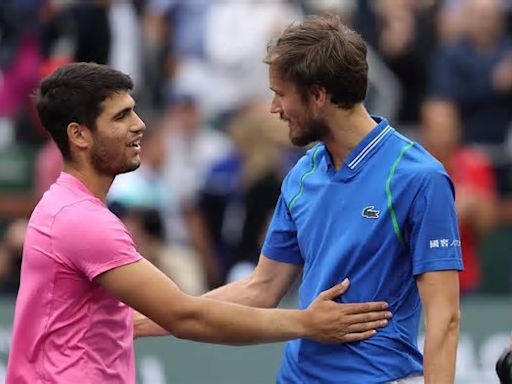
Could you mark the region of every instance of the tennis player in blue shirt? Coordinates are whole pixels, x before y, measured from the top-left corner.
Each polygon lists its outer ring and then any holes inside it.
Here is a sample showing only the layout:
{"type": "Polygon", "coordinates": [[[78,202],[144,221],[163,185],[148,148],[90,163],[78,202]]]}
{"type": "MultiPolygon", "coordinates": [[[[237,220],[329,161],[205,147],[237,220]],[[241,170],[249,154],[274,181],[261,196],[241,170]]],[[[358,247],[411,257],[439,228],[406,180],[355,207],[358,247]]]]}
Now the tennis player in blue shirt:
{"type": "Polygon", "coordinates": [[[370,116],[363,105],[367,87],[366,45],[360,36],[342,24],[337,17],[323,16],[307,19],[303,24],[290,26],[269,45],[266,61],[269,66],[270,89],[275,93],[270,109],[288,123],[291,143],[302,146],[317,142],[298,162],[283,181],[282,189],[257,267],[249,277],[210,292],[206,296],[261,307],[275,307],[298,277],[302,276],[299,292],[301,308],[306,308],[320,292],[347,278],[351,285],[339,300],[348,303],[386,300],[393,315],[388,326],[378,330],[375,336],[361,341],[330,345],[302,339],[293,340],[286,345],[277,383],[286,384],[326,384],[417,383],[442,384],[454,382],[456,353],[459,329],[459,292],[458,273],[462,268],[461,251],[454,202],[453,186],[442,165],[420,146],[395,131],[384,118],[370,116]],[[419,323],[423,307],[426,332],[423,355],[417,345],[419,323]]]}

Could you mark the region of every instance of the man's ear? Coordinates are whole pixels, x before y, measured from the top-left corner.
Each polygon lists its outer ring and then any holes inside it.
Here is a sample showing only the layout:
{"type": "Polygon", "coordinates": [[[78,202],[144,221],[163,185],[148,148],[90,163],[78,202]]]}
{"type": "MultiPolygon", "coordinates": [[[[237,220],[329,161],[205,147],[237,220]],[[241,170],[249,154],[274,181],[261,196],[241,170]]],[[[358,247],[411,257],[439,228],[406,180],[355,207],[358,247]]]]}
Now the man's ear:
{"type": "Polygon", "coordinates": [[[74,146],[80,149],[85,149],[89,147],[92,142],[92,138],[91,133],[89,129],[83,125],[75,122],[71,122],[67,127],[67,131],[68,139],[70,143],[70,147],[74,146]]]}
{"type": "Polygon", "coordinates": [[[316,106],[321,108],[322,107],[326,105],[329,100],[329,96],[325,88],[318,85],[313,85],[310,90],[311,98],[311,99],[315,104],[316,106]]]}

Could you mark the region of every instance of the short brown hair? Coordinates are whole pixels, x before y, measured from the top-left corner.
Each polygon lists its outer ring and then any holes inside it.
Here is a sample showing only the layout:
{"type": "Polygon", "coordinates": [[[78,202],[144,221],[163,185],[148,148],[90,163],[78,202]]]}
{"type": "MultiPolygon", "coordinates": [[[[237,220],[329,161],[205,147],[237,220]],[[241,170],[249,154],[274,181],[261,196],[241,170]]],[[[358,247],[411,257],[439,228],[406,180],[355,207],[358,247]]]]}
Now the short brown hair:
{"type": "Polygon", "coordinates": [[[310,16],[302,24],[291,24],[283,31],[281,35],[269,43],[267,49],[267,55],[264,62],[275,67],[280,75],[287,81],[292,81],[299,89],[302,96],[306,98],[311,87],[315,85],[323,87],[332,97],[331,101],[339,107],[347,109],[352,108],[355,104],[363,101],[366,95],[368,66],[366,58],[367,52],[366,44],[360,35],[343,24],[336,15],[310,16]]]}

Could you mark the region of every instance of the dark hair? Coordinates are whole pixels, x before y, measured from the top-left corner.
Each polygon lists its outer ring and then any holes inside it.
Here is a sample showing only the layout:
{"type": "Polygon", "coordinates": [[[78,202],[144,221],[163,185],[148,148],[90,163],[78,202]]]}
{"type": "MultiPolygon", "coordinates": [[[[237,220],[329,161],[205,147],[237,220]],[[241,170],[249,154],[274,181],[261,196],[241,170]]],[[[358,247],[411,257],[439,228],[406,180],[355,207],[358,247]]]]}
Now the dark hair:
{"type": "Polygon", "coordinates": [[[337,16],[325,15],[321,16],[311,16],[299,25],[291,24],[283,31],[281,35],[269,43],[267,49],[267,55],[264,62],[273,66],[284,79],[292,82],[298,87],[302,97],[307,100],[308,92],[312,86],[322,86],[332,97],[331,101],[341,108],[350,109],[357,103],[362,102],[366,95],[368,65],[366,59],[367,51],[365,42],[360,35],[343,24],[337,16]]]}
{"type": "Polygon", "coordinates": [[[62,153],[64,159],[70,159],[70,150],[67,135],[67,126],[72,122],[86,125],[91,130],[96,129],[96,120],[101,112],[101,103],[113,93],[121,91],[129,91],[133,89],[133,82],[129,76],[121,72],[106,66],[93,63],[72,63],[60,67],[42,81],[36,92],[36,103],[39,116],[42,124],[48,131],[62,153]]]}

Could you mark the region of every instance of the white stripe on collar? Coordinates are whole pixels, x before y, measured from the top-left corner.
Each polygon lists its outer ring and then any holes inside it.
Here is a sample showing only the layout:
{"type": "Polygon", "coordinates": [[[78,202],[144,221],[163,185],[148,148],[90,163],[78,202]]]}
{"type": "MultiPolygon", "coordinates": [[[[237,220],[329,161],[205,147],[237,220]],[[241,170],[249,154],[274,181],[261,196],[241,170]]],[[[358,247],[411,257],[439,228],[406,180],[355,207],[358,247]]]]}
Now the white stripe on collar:
{"type": "Polygon", "coordinates": [[[363,149],[361,151],[348,165],[348,167],[352,169],[356,167],[359,162],[361,162],[371,150],[374,147],[381,141],[384,136],[392,130],[391,126],[387,125],[371,142],[367,144],[367,146],[363,149]]]}

